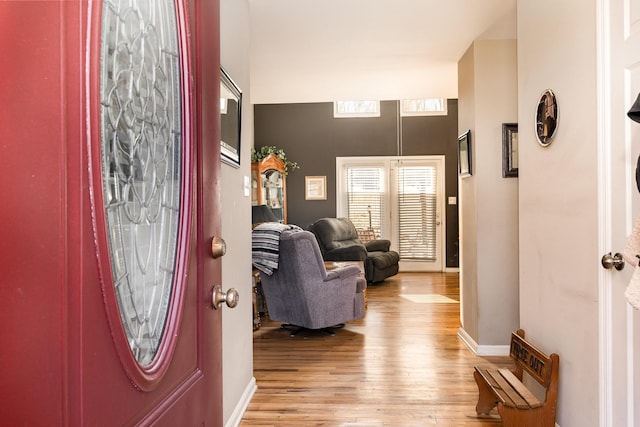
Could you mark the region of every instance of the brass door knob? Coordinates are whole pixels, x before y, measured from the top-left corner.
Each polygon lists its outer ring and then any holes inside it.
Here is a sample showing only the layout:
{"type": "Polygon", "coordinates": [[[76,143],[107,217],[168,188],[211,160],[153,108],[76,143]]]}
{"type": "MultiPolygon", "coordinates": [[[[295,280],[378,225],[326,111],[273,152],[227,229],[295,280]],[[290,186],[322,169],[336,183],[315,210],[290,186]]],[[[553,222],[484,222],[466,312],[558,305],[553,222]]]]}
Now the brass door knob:
{"type": "Polygon", "coordinates": [[[236,307],[239,301],[239,293],[235,288],[231,288],[226,292],[223,291],[220,285],[216,285],[213,289],[212,296],[212,306],[215,310],[219,309],[223,302],[230,308],[236,307]]]}

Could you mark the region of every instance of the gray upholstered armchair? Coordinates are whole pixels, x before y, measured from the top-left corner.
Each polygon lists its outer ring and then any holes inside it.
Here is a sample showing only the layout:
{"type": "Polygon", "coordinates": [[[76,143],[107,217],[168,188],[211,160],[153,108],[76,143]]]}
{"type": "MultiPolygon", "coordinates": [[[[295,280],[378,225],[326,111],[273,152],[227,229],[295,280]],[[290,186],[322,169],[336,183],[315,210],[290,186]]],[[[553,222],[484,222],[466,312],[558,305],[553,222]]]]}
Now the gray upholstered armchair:
{"type": "Polygon", "coordinates": [[[322,218],[310,225],[310,230],[316,235],[324,260],[331,261],[359,260],[364,262],[366,280],[371,283],[379,282],[398,273],[399,269],[399,253],[390,250],[390,241],[385,239],[372,240],[363,244],[359,239],[355,225],[347,218],[322,218]]]}
{"type": "Polygon", "coordinates": [[[365,311],[364,291],[366,287],[366,281],[360,277],[360,269],[356,266],[348,266],[327,272],[315,236],[310,232],[302,230],[285,230],[280,233],[278,266],[271,275],[260,272],[262,286],[271,319],[284,322],[290,325],[308,329],[323,329],[332,334],[331,327],[341,327],[345,322],[364,317],[365,311]]]}

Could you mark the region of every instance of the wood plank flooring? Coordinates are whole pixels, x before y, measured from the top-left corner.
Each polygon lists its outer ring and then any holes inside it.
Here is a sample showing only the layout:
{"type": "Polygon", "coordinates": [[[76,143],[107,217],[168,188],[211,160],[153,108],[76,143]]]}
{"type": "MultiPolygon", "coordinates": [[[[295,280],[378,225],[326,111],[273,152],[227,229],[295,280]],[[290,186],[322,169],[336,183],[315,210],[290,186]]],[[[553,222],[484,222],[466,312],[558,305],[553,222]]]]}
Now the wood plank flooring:
{"type": "Polygon", "coordinates": [[[279,329],[279,323],[264,319],[262,328],[254,333],[254,372],[258,388],[239,426],[346,426],[350,427],[409,426],[502,426],[497,413],[487,417],[476,416],[477,388],[473,379],[473,366],[509,366],[508,358],[478,358],[457,337],[459,325],[459,298],[458,273],[402,273],[380,284],[368,286],[368,310],[365,319],[349,322],[333,336],[306,332],[292,338],[287,331],[279,329]]]}

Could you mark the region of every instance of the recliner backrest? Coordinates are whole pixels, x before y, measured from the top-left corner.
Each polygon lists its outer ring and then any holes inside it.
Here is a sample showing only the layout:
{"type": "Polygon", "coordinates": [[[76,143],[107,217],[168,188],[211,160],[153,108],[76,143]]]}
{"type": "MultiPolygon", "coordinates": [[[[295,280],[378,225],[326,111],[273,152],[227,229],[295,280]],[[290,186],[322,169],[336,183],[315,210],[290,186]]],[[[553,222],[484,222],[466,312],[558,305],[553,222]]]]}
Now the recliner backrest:
{"type": "Polygon", "coordinates": [[[320,244],[321,250],[324,252],[343,247],[350,246],[354,244],[362,244],[358,238],[357,231],[352,222],[347,218],[321,218],[311,225],[311,229],[318,239],[320,244]]]}
{"type": "Polygon", "coordinates": [[[294,281],[301,277],[307,278],[309,282],[322,282],[326,277],[326,272],[317,241],[311,232],[301,230],[296,232],[286,231],[282,233],[280,241],[280,259],[284,261],[279,264],[280,273],[288,279],[294,281]]]}
{"type": "Polygon", "coordinates": [[[326,277],[326,272],[315,236],[308,231],[286,230],[280,235],[279,254],[279,262],[278,267],[271,276],[261,274],[263,288],[269,307],[270,314],[280,320],[292,321],[291,316],[295,317],[299,324],[309,324],[313,321],[310,317],[311,309],[309,305],[313,299],[312,287],[320,286],[326,277]],[[291,304],[295,300],[295,307],[291,304]]]}

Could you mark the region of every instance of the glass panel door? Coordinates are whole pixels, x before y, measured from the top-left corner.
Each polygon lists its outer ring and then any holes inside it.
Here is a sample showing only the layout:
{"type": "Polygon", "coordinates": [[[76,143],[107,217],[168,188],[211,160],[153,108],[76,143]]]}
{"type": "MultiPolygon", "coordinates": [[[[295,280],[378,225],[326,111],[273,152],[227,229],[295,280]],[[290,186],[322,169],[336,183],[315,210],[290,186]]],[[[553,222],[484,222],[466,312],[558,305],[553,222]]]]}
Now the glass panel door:
{"type": "Polygon", "coordinates": [[[397,196],[398,251],[402,259],[406,260],[429,261],[434,261],[438,258],[437,247],[437,235],[439,216],[437,201],[437,171],[435,166],[429,165],[403,165],[401,161],[396,170],[397,196]]]}
{"type": "Polygon", "coordinates": [[[444,218],[441,214],[444,208],[444,156],[407,156],[403,157],[352,157],[336,158],[338,189],[336,204],[338,216],[348,217],[354,224],[363,240],[374,238],[387,239],[391,241],[391,248],[400,253],[400,271],[442,271],[444,259],[442,237],[444,218]]]}

